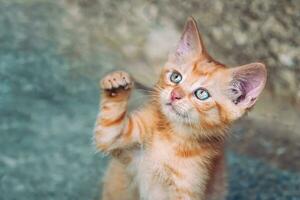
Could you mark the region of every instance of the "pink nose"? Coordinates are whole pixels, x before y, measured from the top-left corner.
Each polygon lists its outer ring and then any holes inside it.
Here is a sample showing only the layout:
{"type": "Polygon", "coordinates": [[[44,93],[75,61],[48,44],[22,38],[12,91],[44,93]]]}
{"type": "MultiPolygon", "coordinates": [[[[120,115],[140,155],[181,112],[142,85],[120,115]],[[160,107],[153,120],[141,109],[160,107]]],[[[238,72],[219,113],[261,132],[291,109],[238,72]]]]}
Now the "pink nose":
{"type": "Polygon", "coordinates": [[[174,88],[171,93],[171,100],[172,102],[178,100],[182,99],[184,95],[183,91],[181,90],[183,89],[178,88],[174,88]]]}

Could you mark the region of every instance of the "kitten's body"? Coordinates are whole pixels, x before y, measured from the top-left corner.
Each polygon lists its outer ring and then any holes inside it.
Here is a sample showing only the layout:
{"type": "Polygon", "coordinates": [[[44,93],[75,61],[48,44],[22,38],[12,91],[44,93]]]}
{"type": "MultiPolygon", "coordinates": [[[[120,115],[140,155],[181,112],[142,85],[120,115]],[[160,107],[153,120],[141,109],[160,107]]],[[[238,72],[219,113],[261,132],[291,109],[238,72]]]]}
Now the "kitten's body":
{"type": "Polygon", "coordinates": [[[141,124],[136,124],[136,128],[147,129],[144,133],[144,138],[141,138],[143,146],[138,145],[131,148],[129,152],[117,150],[113,152],[114,158],[104,182],[106,186],[103,199],[125,199],[124,197],[130,196],[129,199],[133,199],[127,189],[123,191],[126,195],[117,193],[116,187],[120,186],[125,188],[130,187],[130,192],[135,194],[139,193],[140,197],[135,197],[134,199],[155,199],[159,200],[176,199],[201,199],[205,194],[209,195],[213,194],[219,197],[213,199],[222,199],[226,192],[225,188],[223,146],[223,141],[211,141],[199,142],[181,136],[183,130],[179,130],[166,124],[162,128],[161,125],[165,119],[159,119],[161,114],[153,104],[137,113],[134,119],[140,120],[141,124]],[[127,173],[125,182],[123,173],[127,173]],[[117,195],[117,198],[111,198],[111,195],[117,195]],[[119,172],[122,174],[115,175],[119,172]],[[218,193],[214,193],[215,189],[218,193]]]}
{"type": "Polygon", "coordinates": [[[169,60],[164,68],[152,98],[144,108],[131,114],[127,114],[127,105],[132,85],[130,78],[125,72],[115,72],[105,77],[101,82],[101,86],[104,90],[101,105],[101,111],[96,123],[95,136],[98,149],[113,156],[104,181],[102,200],[136,199],[153,200],[181,200],[224,199],[226,192],[224,153],[224,139],[228,125],[237,118],[241,117],[248,108],[252,107],[257,97],[264,87],[266,71],[263,65],[258,63],[243,66],[232,70],[211,59],[205,51],[194,20],[189,19],[176,52],[169,60]],[[206,95],[205,91],[209,91],[209,96],[200,96],[195,94],[201,88],[200,95],[206,95]],[[180,76],[180,80],[170,78],[174,73],[180,76]]]}

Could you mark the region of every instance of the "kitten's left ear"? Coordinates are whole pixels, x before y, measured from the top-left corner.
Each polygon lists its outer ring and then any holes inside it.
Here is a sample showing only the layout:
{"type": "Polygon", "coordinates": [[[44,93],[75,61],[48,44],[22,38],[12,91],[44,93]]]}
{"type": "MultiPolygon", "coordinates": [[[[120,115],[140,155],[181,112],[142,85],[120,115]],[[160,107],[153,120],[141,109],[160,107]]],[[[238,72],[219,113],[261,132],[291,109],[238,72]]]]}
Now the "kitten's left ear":
{"type": "Polygon", "coordinates": [[[231,78],[229,89],[229,96],[234,103],[242,109],[246,110],[252,107],[255,103],[258,97],[264,88],[266,83],[267,73],[265,65],[261,63],[252,63],[243,66],[229,69],[231,78]]]}
{"type": "Polygon", "coordinates": [[[189,17],[187,21],[186,22],[184,30],[181,36],[180,40],[174,53],[170,54],[169,58],[169,62],[175,63],[178,64],[183,64],[188,62],[201,56],[204,52],[204,48],[203,43],[199,34],[196,21],[193,17],[189,17]]]}

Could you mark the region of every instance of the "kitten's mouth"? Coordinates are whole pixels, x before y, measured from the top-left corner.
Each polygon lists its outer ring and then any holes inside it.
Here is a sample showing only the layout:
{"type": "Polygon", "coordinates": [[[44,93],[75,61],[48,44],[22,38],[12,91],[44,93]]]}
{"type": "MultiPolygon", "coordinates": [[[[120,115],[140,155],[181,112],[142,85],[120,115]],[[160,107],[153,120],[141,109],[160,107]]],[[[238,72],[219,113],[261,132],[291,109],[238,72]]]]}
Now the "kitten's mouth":
{"type": "Polygon", "coordinates": [[[184,118],[188,118],[188,115],[180,112],[176,109],[177,108],[173,106],[172,103],[168,102],[170,103],[166,103],[166,105],[170,110],[170,111],[174,113],[178,116],[184,118]]]}

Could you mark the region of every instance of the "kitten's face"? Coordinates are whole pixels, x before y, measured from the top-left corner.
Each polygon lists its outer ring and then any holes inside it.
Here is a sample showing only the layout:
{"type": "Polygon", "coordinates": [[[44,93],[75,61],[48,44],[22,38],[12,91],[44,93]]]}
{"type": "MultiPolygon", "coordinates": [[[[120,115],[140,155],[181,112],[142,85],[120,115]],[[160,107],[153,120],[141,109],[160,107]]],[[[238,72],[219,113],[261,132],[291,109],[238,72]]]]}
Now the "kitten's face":
{"type": "Polygon", "coordinates": [[[226,69],[212,62],[209,63],[204,61],[205,62],[196,62],[183,66],[167,65],[163,71],[160,82],[160,101],[163,112],[170,120],[172,122],[179,124],[183,123],[191,125],[200,125],[203,127],[218,126],[229,122],[229,114],[230,110],[226,109],[235,104],[227,97],[227,89],[223,86],[227,81],[225,77],[227,74],[226,69]]]}
{"type": "Polygon", "coordinates": [[[196,23],[193,19],[189,19],[175,53],[169,59],[163,70],[158,84],[161,108],[165,116],[173,123],[177,125],[183,124],[200,127],[204,129],[212,129],[226,126],[243,115],[247,109],[251,108],[264,87],[266,80],[266,71],[264,65],[260,63],[254,63],[234,68],[228,68],[212,59],[205,50],[197,29],[196,23]]]}

